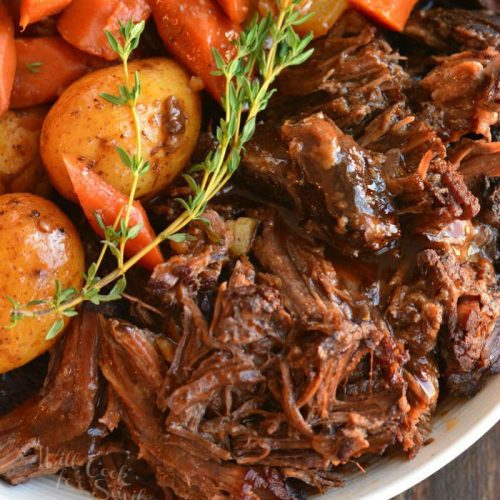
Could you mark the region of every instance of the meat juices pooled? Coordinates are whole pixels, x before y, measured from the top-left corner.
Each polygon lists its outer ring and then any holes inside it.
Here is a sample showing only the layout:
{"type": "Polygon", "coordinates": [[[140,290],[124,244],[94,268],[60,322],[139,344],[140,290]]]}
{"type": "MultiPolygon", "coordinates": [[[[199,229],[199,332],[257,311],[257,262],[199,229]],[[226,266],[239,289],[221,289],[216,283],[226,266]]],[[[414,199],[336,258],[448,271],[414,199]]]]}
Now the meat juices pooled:
{"type": "MultiPolygon", "coordinates": [[[[60,471],[69,481],[98,495],[103,483],[116,498],[143,491],[155,498],[230,498],[295,499],[341,484],[345,466],[399,448],[413,457],[428,438],[440,393],[472,397],[500,367],[500,289],[498,283],[500,209],[499,76],[500,27],[497,16],[457,9],[416,11],[402,37],[430,57],[416,79],[409,76],[405,61],[379,30],[354,11],[347,11],[326,37],[315,40],[313,58],[279,77],[276,93],[246,148],[238,179],[206,211],[203,218],[188,225],[186,242],[171,242],[170,255],[148,278],[129,276],[135,295],[128,315],[119,307],[85,309],[53,351],[47,377],[39,393],[0,418],[0,475],[14,485],[36,476],[60,471]],[[234,225],[241,216],[252,220],[255,230],[243,255],[231,253],[234,225]],[[130,470],[125,482],[102,476],[102,470],[119,471],[130,470]],[[74,467],[67,468],[67,457],[75,455],[74,467]]],[[[155,201],[154,210],[170,218],[176,209],[171,199],[155,201]]]]}

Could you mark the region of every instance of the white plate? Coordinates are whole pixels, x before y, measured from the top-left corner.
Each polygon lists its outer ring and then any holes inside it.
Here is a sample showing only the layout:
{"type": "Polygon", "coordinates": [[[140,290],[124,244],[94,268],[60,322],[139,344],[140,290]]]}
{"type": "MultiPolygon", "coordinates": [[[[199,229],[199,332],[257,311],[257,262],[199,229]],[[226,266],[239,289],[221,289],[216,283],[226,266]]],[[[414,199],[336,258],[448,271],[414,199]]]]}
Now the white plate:
{"type": "MultiPolygon", "coordinates": [[[[470,401],[451,399],[442,402],[433,420],[432,442],[421,450],[415,459],[408,460],[400,454],[395,454],[382,458],[368,468],[366,474],[358,473],[347,480],[343,488],[329,491],[321,500],[386,500],[405,491],[434,473],[454,459],[468,448],[500,420],[500,375],[492,378],[484,389],[470,401]]],[[[62,484],[52,477],[34,480],[24,485],[12,487],[0,483],[0,500],[75,500],[89,498],[89,495],[62,484]]]]}

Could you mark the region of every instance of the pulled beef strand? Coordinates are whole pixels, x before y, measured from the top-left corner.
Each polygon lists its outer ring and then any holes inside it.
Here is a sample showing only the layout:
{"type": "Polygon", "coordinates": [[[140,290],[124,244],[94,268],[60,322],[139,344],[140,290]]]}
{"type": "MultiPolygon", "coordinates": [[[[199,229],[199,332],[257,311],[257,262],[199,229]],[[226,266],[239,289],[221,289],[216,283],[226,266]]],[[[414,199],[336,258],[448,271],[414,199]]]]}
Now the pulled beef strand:
{"type": "Polygon", "coordinates": [[[35,476],[50,474],[60,470],[68,464],[81,465],[105,452],[105,446],[100,442],[103,433],[94,429],[98,390],[97,337],[97,314],[85,311],[72,326],[52,354],[48,374],[44,385],[40,393],[0,419],[0,475],[14,485],[35,476]]]}
{"type": "Polygon", "coordinates": [[[306,63],[285,71],[278,80],[278,98],[271,106],[270,115],[303,113],[305,108],[307,115],[321,110],[334,121],[342,130],[356,137],[364,130],[364,125],[389,106],[400,100],[402,90],[410,85],[410,79],[398,63],[399,57],[388,43],[379,35],[378,30],[355,11],[349,10],[335,24],[327,36],[313,42],[314,54],[306,63]]]}
{"type": "Polygon", "coordinates": [[[500,51],[500,16],[491,14],[485,11],[476,11],[460,9],[451,9],[438,8],[427,10],[415,10],[405,28],[406,34],[417,39],[425,45],[440,52],[449,53],[465,50],[484,50],[490,47],[500,51]]]}
{"type": "Polygon", "coordinates": [[[428,124],[447,142],[453,142],[459,140],[466,134],[477,134],[491,141],[491,127],[499,125],[500,99],[500,53],[491,47],[481,51],[469,51],[456,54],[446,58],[420,82],[420,86],[425,93],[427,98],[422,105],[423,109],[419,116],[428,124]]]}
{"type": "Polygon", "coordinates": [[[278,498],[289,499],[294,498],[288,492],[278,471],[252,469],[229,463],[220,464],[221,456],[211,459],[210,442],[204,444],[205,439],[200,436],[195,440],[195,433],[169,432],[164,427],[164,418],[156,403],[156,397],[161,387],[163,374],[167,367],[154,344],[152,336],[146,332],[115,320],[109,322],[104,334],[102,346],[103,354],[101,365],[104,375],[122,400],[122,415],[132,438],[139,448],[140,454],[154,469],[158,483],[162,486],[168,486],[178,495],[185,498],[212,498],[228,495],[237,498],[248,496],[248,498],[278,498]],[[137,354],[146,354],[147,362],[137,354]]]}

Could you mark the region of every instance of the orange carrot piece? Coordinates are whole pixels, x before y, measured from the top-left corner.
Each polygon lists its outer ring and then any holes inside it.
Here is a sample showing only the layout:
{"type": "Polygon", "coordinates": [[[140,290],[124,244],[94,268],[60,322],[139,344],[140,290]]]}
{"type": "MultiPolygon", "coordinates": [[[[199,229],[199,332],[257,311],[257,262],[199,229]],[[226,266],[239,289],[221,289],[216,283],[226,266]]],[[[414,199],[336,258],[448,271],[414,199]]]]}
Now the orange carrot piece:
{"type": "Polygon", "coordinates": [[[0,115],[4,113],[8,109],[13,85],[16,67],[16,50],[14,38],[14,31],[13,22],[3,4],[0,1],[0,115]]]}
{"type": "MultiPolygon", "coordinates": [[[[86,168],[84,164],[76,159],[66,155],[63,159],[74,189],[84,213],[93,229],[100,237],[104,236],[102,229],[97,221],[96,214],[100,216],[106,226],[113,226],[128,203],[128,197],[106,182],[96,173],[86,168]]],[[[125,247],[125,254],[130,258],[150,244],[157,237],[140,202],[134,201],[130,216],[129,229],[141,223],[141,229],[136,238],[129,240],[125,247]]],[[[144,267],[152,271],[158,265],[165,261],[159,247],[155,247],[138,262],[144,267]]]]}
{"type": "Polygon", "coordinates": [[[237,23],[242,23],[246,18],[249,12],[251,5],[251,0],[218,0],[218,2],[221,6],[229,18],[233,21],[237,23]]]}
{"type": "Polygon", "coordinates": [[[59,96],[62,91],[74,81],[89,71],[89,56],[68,44],[59,36],[54,37],[26,38],[16,39],[17,66],[11,100],[11,108],[27,107],[53,101],[59,96]]]}
{"type": "Polygon", "coordinates": [[[378,23],[387,28],[392,30],[399,31],[403,30],[413,8],[418,0],[349,0],[352,7],[358,10],[378,23]]]}
{"type": "Polygon", "coordinates": [[[231,42],[239,35],[239,26],[228,18],[214,0],[151,0],[154,17],[158,31],[167,49],[191,71],[202,79],[206,87],[215,99],[220,99],[224,89],[224,79],[211,74],[216,68],[212,51],[214,47],[225,57],[229,59],[235,50],[231,42]]]}
{"type": "Polygon", "coordinates": [[[83,51],[109,60],[115,60],[119,56],[110,48],[104,30],[110,31],[119,39],[119,21],[126,22],[130,20],[137,22],[148,19],[151,11],[147,0],[73,0],[58,20],[58,31],[66,41],[83,51]]]}
{"type": "Polygon", "coordinates": [[[45,18],[62,11],[66,7],[70,4],[72,0],[21,0],[20,13],[20,25],[23,30],[29,25],[39,21],[45,18]]]}

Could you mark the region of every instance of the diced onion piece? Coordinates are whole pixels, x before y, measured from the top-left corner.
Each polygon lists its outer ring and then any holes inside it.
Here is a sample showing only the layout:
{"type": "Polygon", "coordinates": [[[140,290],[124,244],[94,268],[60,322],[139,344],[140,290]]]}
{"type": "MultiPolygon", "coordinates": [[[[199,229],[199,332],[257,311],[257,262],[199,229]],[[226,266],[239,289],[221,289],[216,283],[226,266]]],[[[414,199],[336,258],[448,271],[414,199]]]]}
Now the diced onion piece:
{"type": "Polygon", "coordinates": [[[238,257],[248,254],[252,245],[259,223],[255,218],[242,217],[235,220],[230,220],[225,222],[232,235],[232,242],[229,250],[233,256],[238,257]]]}

